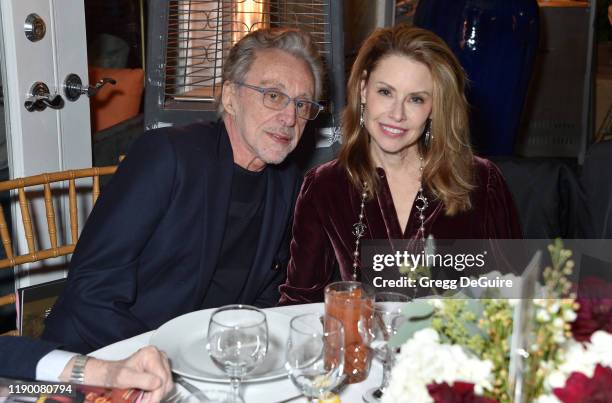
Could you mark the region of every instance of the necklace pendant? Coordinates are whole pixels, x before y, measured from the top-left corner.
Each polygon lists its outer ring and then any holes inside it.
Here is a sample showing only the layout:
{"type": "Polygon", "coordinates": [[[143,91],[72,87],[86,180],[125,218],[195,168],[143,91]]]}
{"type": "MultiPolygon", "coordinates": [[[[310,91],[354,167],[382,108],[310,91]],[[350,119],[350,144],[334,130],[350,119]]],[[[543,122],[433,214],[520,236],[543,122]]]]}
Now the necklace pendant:
{"type": "Polygon", "coordinates": [[[357,239],[361,238],[365,232],[366,228],[367,228],[365,224],[363,224],[360,220],[360,222],[353,224],[353,230],[352,232],[355,237],[357,237],[357,239]]]}
{"type": "Polygon", "coordinates": [[[424,211],[428,206],[428,200],[426,196],[421,192],[420,191],[415,200],[415,208],[422,214],[424,211]]]}

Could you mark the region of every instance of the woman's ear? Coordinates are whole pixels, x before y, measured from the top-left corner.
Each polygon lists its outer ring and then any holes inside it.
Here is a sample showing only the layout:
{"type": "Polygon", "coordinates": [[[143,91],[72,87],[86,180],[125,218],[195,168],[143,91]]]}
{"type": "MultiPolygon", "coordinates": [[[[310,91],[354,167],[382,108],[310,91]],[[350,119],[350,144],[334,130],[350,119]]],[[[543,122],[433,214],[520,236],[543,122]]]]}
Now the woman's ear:
{"type": "Polygon", "coordinates": [[[367,74],[365,70],[362,73],[362,75],[360,83],[360,89],[361,103],[364,104],[366,103],[367,93],[367,74]]]}
{"type": "Polygon", "coordinates": [[[234,116],[236,114],[234,100],[235,102],[235,88],[230,81],[225,81],[223,84],[223,88],[221,101],[223,106],[223,110],[230,115],[234,116]]]}
{"type": "Polygon", "coordinates": [[[366,79],[364,78],[363,77],[360,83],[360,91],[361,103],[364,104],[366,103],[366,98],[367,96],[366,79]]]}

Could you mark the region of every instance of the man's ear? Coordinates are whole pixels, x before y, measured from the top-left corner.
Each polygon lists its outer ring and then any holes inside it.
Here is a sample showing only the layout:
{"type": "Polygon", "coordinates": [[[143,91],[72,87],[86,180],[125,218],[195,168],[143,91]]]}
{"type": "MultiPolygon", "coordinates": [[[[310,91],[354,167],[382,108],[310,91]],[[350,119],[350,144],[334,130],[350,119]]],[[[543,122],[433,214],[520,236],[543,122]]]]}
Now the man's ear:
{"type": "Polygon", "coordinates": [[[222,96],[221,101],[223,106],[224,112],[229,114],[233,116],[236,114],[234,101],[235,99],[235,86],[229,81],[225,81],[223,84],[222,96]]]}

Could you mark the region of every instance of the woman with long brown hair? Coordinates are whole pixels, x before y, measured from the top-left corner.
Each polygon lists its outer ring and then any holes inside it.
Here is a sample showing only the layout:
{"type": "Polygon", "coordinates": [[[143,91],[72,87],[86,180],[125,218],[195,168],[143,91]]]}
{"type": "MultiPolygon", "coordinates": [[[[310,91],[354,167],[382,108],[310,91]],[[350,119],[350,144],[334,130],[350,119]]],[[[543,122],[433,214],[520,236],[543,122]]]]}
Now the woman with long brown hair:
{"type": "Polygon", "coordinates": [[[348,101],[343,117],[343,144],[338,159],[313,169],[306,176],[296,205],[287,282],[281,286],[281,304],[322,301],[324,288],[332,279],[336,261],[343,280],[371,278],[362,270],[359,257],[360,243],[367,239],[402,239],[418,241],[422,246],[429,236],[440,239],[462,239],[521,238],[521,231],[518,216],[510,194],[500,172],[490,161],[474,156],[469,141],[468,105],[464,93],[466,79],[461,65],[446,44],[431,31],[403,25],[378,30],[370,35],[361,48],[352,69],[348,84],[348,101]]]}

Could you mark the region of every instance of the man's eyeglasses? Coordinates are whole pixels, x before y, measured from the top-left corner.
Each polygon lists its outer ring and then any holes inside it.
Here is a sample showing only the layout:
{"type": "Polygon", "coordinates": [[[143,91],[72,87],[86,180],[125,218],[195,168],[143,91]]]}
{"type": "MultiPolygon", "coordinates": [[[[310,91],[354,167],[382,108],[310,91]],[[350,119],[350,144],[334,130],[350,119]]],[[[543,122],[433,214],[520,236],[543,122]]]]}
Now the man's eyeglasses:
{"type": "Polygon", "coordinates": [[[276,89],[260,87],[251,85],[241,82],[235,82],[235,84],[257,91],[263,95],[263,105],[268,108],[274,110],[283,110],[292,101],[294,102],[296,109],[296,113],[298,117],[308,120],[315,120],[320,111],[324,109],[320,104],[306,99],[292,98],[286,94],[276,89]]]}

